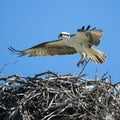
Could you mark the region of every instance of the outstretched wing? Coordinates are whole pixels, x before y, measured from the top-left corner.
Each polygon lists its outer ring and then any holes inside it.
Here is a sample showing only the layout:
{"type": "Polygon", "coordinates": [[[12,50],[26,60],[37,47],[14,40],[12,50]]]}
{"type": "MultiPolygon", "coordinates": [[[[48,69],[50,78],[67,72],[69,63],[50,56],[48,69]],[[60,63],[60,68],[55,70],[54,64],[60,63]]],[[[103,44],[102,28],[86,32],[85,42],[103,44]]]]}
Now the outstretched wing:
{"type": "Polygon", "coordinates": [[[78,52],[72,47],[66,45],[62,39],[61,39],[59,40],[58,40],[47,42],[42,43],[37,45],[25,50],[20,51],[13,48],[14,47],[9,47],[8,49],[13,52],[15,52],[19,54],[19,56],[23,56],[28,54],[30,57],[33,56],[47,56],[60,55],[73,54],[78,52]]]}
{"type": "Polygon", "coordinates": [[[88,41],[88,42],[90,46],[97,45],[95,46],[99,45],[101,37],[102,37],[103,33],[103,31],[101,30],[96,30],[96,28],[94,28],[90,29],[90,25],[89,24],[85,30],[85,27],[84,26],[80,29],[77,30],[79,35],[82,33],[85,35],[84,38],[86,35],[86,39],[84,40],[88,41]]]}

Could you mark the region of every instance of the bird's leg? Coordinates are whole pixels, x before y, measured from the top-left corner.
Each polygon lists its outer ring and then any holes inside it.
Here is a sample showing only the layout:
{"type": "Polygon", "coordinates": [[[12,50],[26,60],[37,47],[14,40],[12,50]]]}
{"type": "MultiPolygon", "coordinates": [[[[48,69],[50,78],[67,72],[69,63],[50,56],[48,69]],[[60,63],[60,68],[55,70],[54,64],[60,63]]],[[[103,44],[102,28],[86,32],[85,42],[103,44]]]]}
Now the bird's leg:
{"type": "Polygon", "coordinates": [[[89,61],[90,60],[84,60],[86,61],[80,73],[79,72],[79,76],[82,74],[85,68],[89,61]]]}
{"type": "Polygon", "coordinates": [[[82,66],[88,61],[86,59],[82,57],[78,62],[77,65],[79,68],[80,64],[82,64],[82,66]]]}
{"type": "Polygon", "coordinates": [[[83,67],[84,63],[85,65],[87,61],[86,58],[86,54],[83,52],[80,60],[78,61],[77,66],[79,67],[81,63],[83,67]]]}

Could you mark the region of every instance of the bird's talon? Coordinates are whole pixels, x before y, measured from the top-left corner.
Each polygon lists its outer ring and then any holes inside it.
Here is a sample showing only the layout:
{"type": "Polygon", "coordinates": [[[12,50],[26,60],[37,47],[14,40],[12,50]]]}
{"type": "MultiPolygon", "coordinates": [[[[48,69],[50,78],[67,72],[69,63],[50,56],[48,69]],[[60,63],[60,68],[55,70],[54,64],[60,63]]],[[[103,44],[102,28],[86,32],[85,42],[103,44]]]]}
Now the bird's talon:
{"type": "Polygon", "coordinates": [[[81,60],[83,61],[79,61],[77,64],[77,67],[79,67],[81,63],[82,67],[83,66],[87,63],[87,60],[81,60]]]}
{"type": "Polygon", "coordinates": [[[84,65],[84,61],[80,61],[77,63],[77,67],[81,66],[80,65],[81,63],[82,67],[84,65]]]}

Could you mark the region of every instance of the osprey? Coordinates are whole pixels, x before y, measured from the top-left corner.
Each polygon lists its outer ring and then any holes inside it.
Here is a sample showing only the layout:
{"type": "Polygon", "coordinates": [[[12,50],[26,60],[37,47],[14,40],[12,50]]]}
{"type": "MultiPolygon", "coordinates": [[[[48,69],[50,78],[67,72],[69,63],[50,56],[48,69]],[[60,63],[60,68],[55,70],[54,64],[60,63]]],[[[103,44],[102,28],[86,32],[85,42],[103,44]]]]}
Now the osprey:
{"type": "Polygon", "coordinates": [[[77,30],[77,34],[72,34],[65,32],[61,32],[59,35],[59,40],[49,41],[51,42],[45,42],[32,47],[25,50],[17,50],[12,47],[9,47],[8,49],[13,52],[16,52],[20,55],[18,56],[23,56],[28,54],[30,56],[28,57],[35,56],[46,56],[63,55],[79,53],[81,56],[81,58],[77,64],[77,66],[79,66],[81,62],[83,64],[85,60],[90,60],[94,62],[99,64],[100,63],[104,63],[106,60],[106,55],[102,52],[94,48],[93,49],[93,45],[98,46],[100,42],[100,40],[103,34],[102,30],[96,30],[96,28],[90,29],[90,25],[85,29],[84,25],[83,27],[77,30]]]}

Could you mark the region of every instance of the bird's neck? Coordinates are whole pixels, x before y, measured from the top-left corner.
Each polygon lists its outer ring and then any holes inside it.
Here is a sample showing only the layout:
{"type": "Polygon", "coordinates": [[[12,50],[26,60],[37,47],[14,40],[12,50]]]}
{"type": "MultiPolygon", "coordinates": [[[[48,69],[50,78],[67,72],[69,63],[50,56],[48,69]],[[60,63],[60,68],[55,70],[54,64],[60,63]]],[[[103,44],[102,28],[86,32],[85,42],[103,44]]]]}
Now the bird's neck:
{"type": "Polygon", "coordinates": [[[69,38],[63,38],[63,39],[66,45],[67,44],[68,46],[72,46],[73,40],[73,38],[71,37],[69,38]]]}

